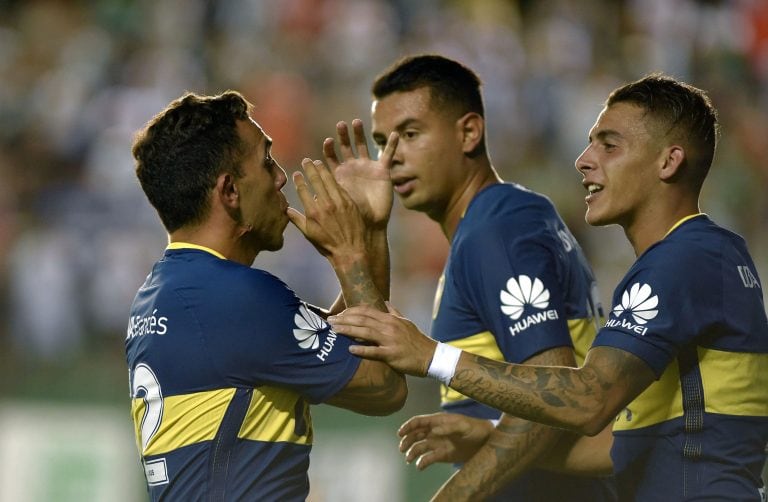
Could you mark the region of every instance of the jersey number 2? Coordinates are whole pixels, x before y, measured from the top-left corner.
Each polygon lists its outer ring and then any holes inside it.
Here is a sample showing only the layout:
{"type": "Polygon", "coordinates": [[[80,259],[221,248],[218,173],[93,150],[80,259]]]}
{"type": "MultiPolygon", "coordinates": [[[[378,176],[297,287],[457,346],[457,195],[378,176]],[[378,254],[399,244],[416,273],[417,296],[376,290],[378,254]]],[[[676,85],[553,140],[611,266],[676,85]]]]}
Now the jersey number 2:
{"type": "Polygon", "coordinates": [[[142,397],[145,409],[140,428],[142,445],[142,452],[146,450],[147,446],[152,438],[159,430],[163,415],[163,399],[160,384],[155,374],[149,366],[143,363],[139,363],[135,368],[133,372],[132,387],[133,399],[142,397]]]}

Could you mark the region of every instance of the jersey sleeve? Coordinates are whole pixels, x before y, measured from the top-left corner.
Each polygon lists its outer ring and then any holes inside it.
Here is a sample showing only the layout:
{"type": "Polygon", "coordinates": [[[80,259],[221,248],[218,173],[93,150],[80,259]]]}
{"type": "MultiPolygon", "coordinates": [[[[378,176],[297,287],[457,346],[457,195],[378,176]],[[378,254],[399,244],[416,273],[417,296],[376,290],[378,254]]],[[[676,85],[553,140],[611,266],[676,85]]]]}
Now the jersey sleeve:
{"type": "Polygon", "coordinates": [[[542,351],[559,346],[572,346],[564,306],[564,294],[558,276],[558,254],[557,243],[542,232],[516,233],[514,226],[502,220],[475,228],[461,244],[457,254],[459,269],[455,280],[459,281],[458,289],[466,294],[464,299],[481,318],[482,323],[490,328],[506,361],[519,363],[542,351]]]}
{"type": "Polygon", "coordinates": [[[258,270],[262,275],[242,290],[236,307],[227,308],[235,322],[230,322],[221,337],[227,341],[221,344],[215,344],[219,369],[229,375],[234,384],[256,386],[265,384],[285,386],[301,394],[311,403],[323,402],[344,388],[356,371],[361,360],[347,351],[351,340],[332,331],[328,324],[279,279],[258,270]]]}
{"type": "Polygon", "coordinates": [[[659,245],[636,262],[614,292],[612,309],[605,325],[599,332],[593,346],[612,346],[634,354],[646,362],[659,378],[667,366],[679,353],[681,349],[702,333],[706,333],[707,326],[715,326],[721,307],[721,294],[719,265],[716,261],[695,253],[686,253],[681,245],[659,245]]]}

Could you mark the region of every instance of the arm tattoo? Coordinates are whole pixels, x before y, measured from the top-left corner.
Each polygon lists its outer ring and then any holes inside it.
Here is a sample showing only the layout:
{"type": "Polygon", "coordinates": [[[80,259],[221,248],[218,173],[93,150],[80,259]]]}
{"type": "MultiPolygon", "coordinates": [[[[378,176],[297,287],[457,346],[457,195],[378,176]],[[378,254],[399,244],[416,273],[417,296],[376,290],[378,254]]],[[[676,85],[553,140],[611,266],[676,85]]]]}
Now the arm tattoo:
{"type": "Polygon", "coordinates": [[[635,396],[649,383],[649,369],[639,358],[621,350],[601,347],[599,361],[580,368],[516,365],[493,361],[474,355],[469,355],[472,363],[456,372],[450,386],[465,395],[508,413],[534,421],[562,427],[570,425],[569,414],[588,414],[602,406],[608,390],[621,392],[621,400],[627,401],[635,396]],[[642,372],[643,378],[638,378],[638,372],[642,372]]]}
{"type": "MultiPolygon", "coordinates": [[[[475,500],[488,497],[496,493],[512,480],[530,468],[542,455],[546,455],[561,435],[563,431],[508,415],[504,415],[484,446],[477,452],[445,486],[443,495],[448,499],[465,500],[475,500]]],[[[566,348],[555,348],[536,355],[527,363],[541,365],[571,365],[575,364],[571,350],[566,348]]]]}
{"type": "Polygon", "coordinates": [[[356,263],[346,270],[338,272],[339,277],[346,306],[368,305],[383,311],[387,310],[381,294],[374,283],[369,270],[364,264],[356,263]]]}

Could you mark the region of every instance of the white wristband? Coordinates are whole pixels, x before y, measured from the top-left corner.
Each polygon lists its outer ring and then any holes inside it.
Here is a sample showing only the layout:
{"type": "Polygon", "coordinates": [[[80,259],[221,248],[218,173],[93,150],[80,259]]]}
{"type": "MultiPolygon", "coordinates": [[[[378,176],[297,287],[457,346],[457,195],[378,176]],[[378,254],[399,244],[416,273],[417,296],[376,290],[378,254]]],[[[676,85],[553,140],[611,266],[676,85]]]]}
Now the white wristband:
{"type": "Polygon", "coordinates": [[[438,342],[431,362],[427,371],[427,376],[434,378],[448,386],[455,373],[456,367],[462,352],[460,349],[444,343],[438,342]]]}

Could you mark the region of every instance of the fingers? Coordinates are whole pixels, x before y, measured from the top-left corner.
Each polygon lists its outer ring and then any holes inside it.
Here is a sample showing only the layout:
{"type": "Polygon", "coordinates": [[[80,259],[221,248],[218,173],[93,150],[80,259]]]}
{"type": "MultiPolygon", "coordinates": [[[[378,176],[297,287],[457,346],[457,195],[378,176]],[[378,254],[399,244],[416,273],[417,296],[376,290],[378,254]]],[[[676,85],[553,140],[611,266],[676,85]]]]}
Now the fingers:
{"type": "Polygon", "coordinates": [[[329,196],[325,182],[322,173],[327,170],[321,161],[313,161],[308,158],[304,158],[301,163],[303,169],[306,177],[309,181],[315,193],[315,199],[328,200],[329,196]]]}
{"type": "MultiPolygon", "coordinates": [[[[306,179],[302,173],[297,171],[292,174],[292,179],[297,193],[305,212],[314,209],[315,201],[310,189],[307,184],[306,179]]],[[[288,213],[290,219],[291,217],[291,212],[289,207],[289,211],[288,213]]],[[[304,229],[306,225],[306,219],[304,219],[304,229]]],[[[291,219],[292,223],[293,219],[291,219]]]]}
{"type": "Polygon", "coordinates": [[[339,148],[342,158],[344,161],[355,158],[354,151],[351,144],[348,126],[345,121],[341,121],[336,124],[336,130],[339,141],[339,148]]]}
{"type": "Polygon", "coordinates": [[[289,207],[287,211],[287,215],[290,222],[296,226],[302,234],[306,235],[306,217],[301,213],[293,207],[289,207]]]}
{"type": "Polygon", "coordinates": [[[389,136],[386,144],[380,156],[379,160],[381,164],[388,168],[391,166],[392,162],[397,146],[399,140],[399,136],[397,132],[392,131],[389,136]]]}
{"type": "Polygon", "coordinates": [[[362,318],[384,319],[388,315],[374,308],[366,305],[347,307],[346,309],[338,314],[328,317],[327,321],[330,323],[337,322],[347,324],[356,324],[362,322],[364,322],[362,318]]]}
{"type": "Polygon", "coordinates": [[[441,460],[437,454],[438,452],[434,451],[430,451],[421,455],[416,462],[416,466],[419,471],[423,471],[424,470],[431,465],[438,462],[445,462],[445,460],[441,460]]]}
{"type": "Polygon", "coordinates": [[[331,169],[335,169],[340,163],[336,154],[335,147],[335,143],[333,138],[326,138],[323,143],[323,154],[327,164],[331,169]]]}
{"type": "Polygon", "coordinates": [[[366,359],[381,361],[385,361],[385,356],[384,351],[382,348],[374,346],[358,345],[350,345],[348,350],[352,354],[361,358],[366,359]]]}
{"type": "MultiPolygon", "coordinates": [[[[331,172],[325,166],[322,161],[305,158],[302,161],[302,166],[306,176],[315,192],[313,199],[315,201],[322,201],[326,207],[349,202],[349,195],[341,188],[331,172]]],[[[305,201],[305,199],[301,199],[309,216],[309,208],[315,206],[309,206],[305,201]]],[[[303,188],[308,195],[311,191],[305,180],[303,188]]],[[[299,189],[299,185],[297,185],[297,192],[299,189]]]]}
{"type": "Polygon", "coordinates": [[[409,434],[419,433],[421,431],[427,431],[428,435],[445,436],[455,434],[463,435],[474,426],[475,421],[479,423],[485,421],[481,419],[476,419],[459,414],[453,413],[439,412],[437,413],[415,416],[403,423],[398,431],[398,435],[404,437],[409,434]]]}
{"type": "Polygon", "coordinates": [[[415,461],[417,469],[422,471],[431,465],[435,463],[448,461],[448,452],[445,448],[444,441],[438,440],[436,441],[428,439],[416,443],[406,452],[405,459],[407,463],[411,463],[415,461]]]}
{"type": "Polygon", "coordinates": [[[359,119],[353,119],[352,124],[352,139],[350,136],[349,127],[345,121],[339,121],[336,125],[336,129],[341,157],[341,162],[335,151],[335,142],[333,138],[326,138],[323,143],[323,153],[326,161],[331,169],[335,169],[340,163],[357,157],[366,159],[370,158],[367,141],[364,129],[363,121],[359,119]]]}
{"type": "Polygon", "coordinates": [[[425,428],[424,422],[429,420],[425,418],[433,415],[417,415],[407,420],[399,427],[398,432],[399,436],[403,437],[409,434],[425,428]]]}
{"type": "Polygon", "coordinates": [[[378,317],[378,314],[388,315],[369,307],[354,307],[348,309],[337,315],[328,317],[327,321],[335,332],[343,334],[350,337],[358,338],[364,341],[379,344],[383,342],[385,337],[383,330],[387,319],[378,317]]]}
{"type": "Polygon", "coordinates": [[[354,137],[355,147],[358,153],[361,158],[369,158],[368,146],[365,135],[364,128],[362,120],[358,119],[354,119],[352,122],[353,133],[354,137]]]}

